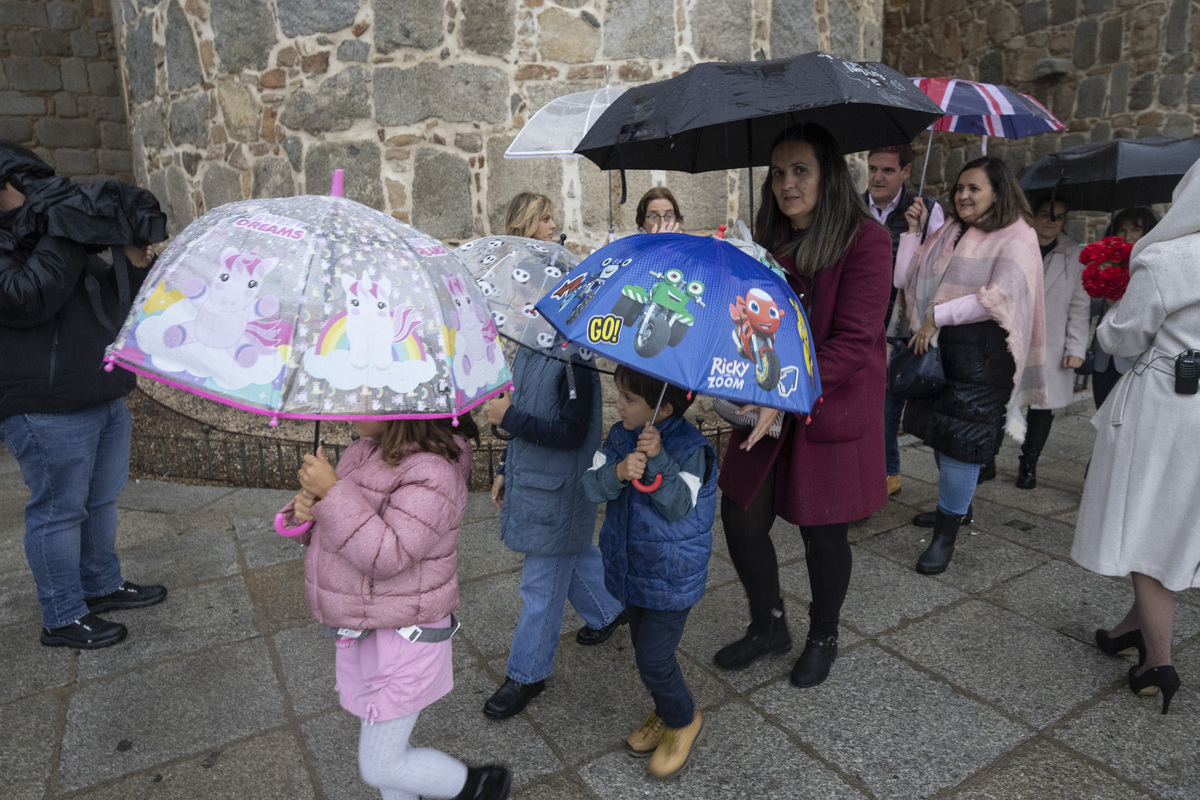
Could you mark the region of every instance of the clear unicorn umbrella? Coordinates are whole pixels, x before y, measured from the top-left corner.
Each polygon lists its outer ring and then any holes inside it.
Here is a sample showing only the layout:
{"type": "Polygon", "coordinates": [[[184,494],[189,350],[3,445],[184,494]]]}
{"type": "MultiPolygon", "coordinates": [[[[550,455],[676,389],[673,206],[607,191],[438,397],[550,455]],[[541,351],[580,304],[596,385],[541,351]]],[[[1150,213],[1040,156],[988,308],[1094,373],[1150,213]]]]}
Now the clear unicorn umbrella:
{"type": "Polygon", "coordinates": [[[485,297],[458,260],[436,240],[387,215],[340,196],[340,170],[335,173],[333,196],[306,196],[240,201],[215,208],[189,225],[164,252],[145,283],[106,358],[113,365],[227,405],[278,419],[344,420],[458,417],[504,388],[512,380],[485,297]]]}

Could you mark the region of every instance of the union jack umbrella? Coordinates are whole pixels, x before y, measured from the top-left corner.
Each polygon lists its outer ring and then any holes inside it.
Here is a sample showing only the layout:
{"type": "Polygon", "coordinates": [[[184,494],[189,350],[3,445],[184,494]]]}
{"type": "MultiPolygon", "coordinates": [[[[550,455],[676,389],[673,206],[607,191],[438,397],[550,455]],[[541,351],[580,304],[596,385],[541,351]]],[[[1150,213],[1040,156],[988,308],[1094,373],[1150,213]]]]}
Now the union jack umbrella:
{"type": "MultiPolygon", "coordinates": [[[[935,78],[916,77],[909,79],[943,109],[946,115],[929,126],[931,144],[934,130],[978,134],[983,135],[982,148],[986,155],[988,135],[1012,139],[1065,129],[1064,125],[1036,99],[1004,86],[943,77],[935,78]]],[[[925,176],[923,168],[921,183],[922,192],[925,176]]]]}

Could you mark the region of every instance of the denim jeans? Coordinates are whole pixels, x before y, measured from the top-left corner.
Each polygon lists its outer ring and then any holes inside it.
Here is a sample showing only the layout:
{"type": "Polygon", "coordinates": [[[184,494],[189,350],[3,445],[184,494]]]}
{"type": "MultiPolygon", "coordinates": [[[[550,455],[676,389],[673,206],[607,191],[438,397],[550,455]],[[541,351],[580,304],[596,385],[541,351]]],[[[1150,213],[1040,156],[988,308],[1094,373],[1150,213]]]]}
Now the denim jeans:
{"type": "Polygon", "coordinates": [[[595,544],[576,556],[554,557],[526,556],[519,593],[522,601],[522,608],[514,634],[507,667],[507,677],[521,683],[534,683],[551,675],[553,661],[559,641],[565,605],[568,599],[589,627],[599,628],[613,621],[622,610],[622,604],[605,590],[602,558],[595,544]]]}
{"type": "Polygon", "coordinates": [[[889,476],[899,475],[901,466],[898,438],[898,433],[905,402],[904,397],[885,391],[884,414],[885,453],[886,473],[889,476]]]}
{"type": "Polygon", "coordinates": [[[36,583],[45,628],[65,626],[89,613],[83,599],[115,592],[123,583],[115,545],[117,525],[117,499],[129,475],[131,420],[122,398],[77,411],[65,413],[13,415],[0,421],[0,439],[15,456],[32,496],[25,510],[25,554],[36,583]]]}
{"type": "Polygon", "coordinates": [[[684,680],[676,657],[676,653],[690,609],[674,610],[656,610],[627,605],[627,610],[636,664],[643,682],[650,692],[655,704],[655,712],[664,722],[667,727],[681,728],[691,724],[694,716],[694,702],[684,680]]]}
{"type": "Polygon", "coordinates": [[[981,465],[960,461],[935,451],[935,460],[939,468],[939,476],[938,507],[944,514],[961,516],[967,512],[973,498],[981,465]]]}

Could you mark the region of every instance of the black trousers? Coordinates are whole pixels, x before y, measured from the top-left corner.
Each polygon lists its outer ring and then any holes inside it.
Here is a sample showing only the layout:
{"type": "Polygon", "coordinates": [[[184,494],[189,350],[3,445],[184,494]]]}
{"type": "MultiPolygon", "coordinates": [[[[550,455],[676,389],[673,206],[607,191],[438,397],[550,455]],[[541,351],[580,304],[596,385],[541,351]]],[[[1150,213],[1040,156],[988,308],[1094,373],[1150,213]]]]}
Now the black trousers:
{"type": "MultiPolygon", "coordinates": [[[[727,497],[722,497],[721,516],[730,556],[748,597],[752,619],[765,619],[781,601],[778,560],[770,532],[776,517],[774,510],[774,472],[773,468],[747,510],[743,510],[727,497]]],[[[809,612],[811,632],[815,635],[837,635],[841,607],[848,590],[852,566],[852,554],[848,540],[849,522],[815,526],[799,526],[805,546],[806,562],[812,596],[809,612]]]]}

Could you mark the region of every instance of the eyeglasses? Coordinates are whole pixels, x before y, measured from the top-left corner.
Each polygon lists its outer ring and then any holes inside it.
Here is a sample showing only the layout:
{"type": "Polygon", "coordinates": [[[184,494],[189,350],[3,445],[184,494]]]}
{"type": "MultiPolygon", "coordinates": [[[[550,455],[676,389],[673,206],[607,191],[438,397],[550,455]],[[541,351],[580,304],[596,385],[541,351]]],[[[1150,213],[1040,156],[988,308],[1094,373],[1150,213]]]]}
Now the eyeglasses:
{"type": "Polygon", "coordinates": [[[674,213],[668,212],[664,214],[660,214],[656,212],[652,212],[646,215],[647,220],[654,223],[665,222],[669,223],[675,221],[676,217],[674,213]]]}

